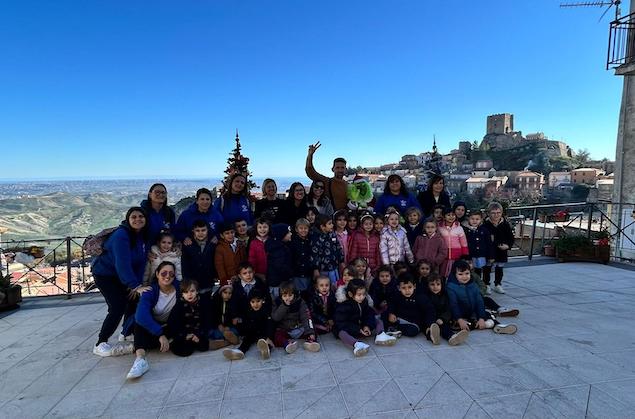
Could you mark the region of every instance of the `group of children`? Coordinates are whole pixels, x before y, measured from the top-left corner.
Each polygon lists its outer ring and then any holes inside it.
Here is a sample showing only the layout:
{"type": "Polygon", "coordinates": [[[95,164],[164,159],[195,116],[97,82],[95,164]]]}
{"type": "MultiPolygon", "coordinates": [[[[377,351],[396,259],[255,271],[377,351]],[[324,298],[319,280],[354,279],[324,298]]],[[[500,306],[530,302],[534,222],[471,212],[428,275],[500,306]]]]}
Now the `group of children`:
{"type": "MultiPolygon", "coordinates": [[[[502,293],[503,266],[513,242],[511,227],[502,216],[502,208],[497,202],[489,206],[487,220],[479,210],[466,214],[465,205],[459,202],[451,208],[435,208],[432,216],[424,220],[419,209],[411,208],[403,215],[389,208],[384,215],[338,211],[331,217],[317,213],[298,219],[293,228],[286,224],[271,224],[266,218],[257,219],[249,230],[245,220],[219,225],[218,236],[211,235],[206,221],[194,221],[190,236],[179,247],[170,233],[161,233],[150,254],[146,274],[147,283],[161,282],[161,268],[172,266],[174,281],[181,295],[166,320],[172,339],[181,342],[172,348],[177,355],[190,355],[192,351],[225,348],[222,355],[231,360],[241,360],[252,345],[256,345],[263,358],[268,358],[274,347],[284,348],[287,353],[295,352],[300,345],[307,351],[320,351],[319,335],[332,333],[352,350],[354,356],[362,356],[370,350],[366,338],[373,336],[375,345],[394,345],[402,335],[412,337],[422,334],[436,346],[444,339],[452,346],[466,341],[470,330],[491,329],[497,333],[516,333],[516,325],[498,323],[497,317],[518,316],[518,310],[501,307],[491,298],[490,275],[495,272],[494,292],[502,293]]],[[[131,370],[131,377],[141,376],[131,370]]]]}

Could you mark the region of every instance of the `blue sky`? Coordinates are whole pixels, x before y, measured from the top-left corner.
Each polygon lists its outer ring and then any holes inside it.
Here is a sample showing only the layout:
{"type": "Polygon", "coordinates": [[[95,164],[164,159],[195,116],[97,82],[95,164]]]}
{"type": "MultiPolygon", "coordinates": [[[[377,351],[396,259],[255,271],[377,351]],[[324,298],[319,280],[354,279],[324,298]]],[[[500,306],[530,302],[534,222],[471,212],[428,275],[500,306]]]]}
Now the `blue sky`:
{"type": "Polygon", "coordinates": [[[4,155],[0,178],[20,178],[126,176],[221,176],[238,127],[253,172],[257,177],[302,175],[307,145],[318,138],[324,144],[316,156],[316,167],[328,173],[333,156],[344,155],[352,166],[396,162],[401,155],[429,150],[434,133],[442,153],[456,147],[459,139],[482,140],[487,114],[510,112],[515,115],[515,128],[526,133],[542,131],[553,139],[565,139],[574,149],[588,148],[594,158],[614,158],[622,79],[604,69],[610,15],[599,24],[599,8],[561,9],[558,1],[461,0],[453,1],[234,1],[224,0],[156,1],[38,1],[24,0],[0,4],[0,81],[0,135],[4,155]]]}

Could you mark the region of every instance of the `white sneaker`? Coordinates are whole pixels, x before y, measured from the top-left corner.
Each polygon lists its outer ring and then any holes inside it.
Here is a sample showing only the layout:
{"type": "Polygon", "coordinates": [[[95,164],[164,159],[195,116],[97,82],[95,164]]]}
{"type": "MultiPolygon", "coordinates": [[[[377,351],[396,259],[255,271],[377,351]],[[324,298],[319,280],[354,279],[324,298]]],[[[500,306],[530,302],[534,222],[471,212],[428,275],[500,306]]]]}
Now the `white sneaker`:
{"type": "Polygon", "coordinates": [[[385,346],[392,346],[396,344],[397,340],[397,338],[390,336],[384,332],[378,334],[375,339],[375,343],[376,345],[385,346]]]}
{"type": "Polygon", "coordinates": [[[359,357],[365,355],[369,350],[370,346],[367,344],[359,341],[355,343],[353,351],[354,356],[359,357]]]}
{"type": "Polygon", "coordinates": [[[485,319],[484,325],[485,323],[485,329],[490,329],[494,328],[495,324],[494,320],[490,319],[486,320],[485,319]]]}
{"type": "Polygon", "coordinates": [[[400,338],[402,336],[402,332],[398,330],[391,330],[393,331],[388,331],[385,333],[396,338],[400,338]]]}
{"type": "Polygon", "coordinates": [[[132,379],[141,377],[144,374],[149,370],[149,364],[145,358],[136,358],[130,370],[127,375],[127,379],[132,379]]]}
{"type": "Polygon", "coordinates": [[[499,323],[498,325],[494,326],[493,331],[498,334],[515,334],[517,331],[517,326],[513,324],[501,324],[499,323]]]}
{"type": "Polygon", "coordinates": [[[120,333],[118,336],[118,342],[122,342],[127,341],[133,342],[134,341],[134,337],[133,335],[125,336],[124,335],[120,333]]]}
{"type": "Polygon", "coordinates": [[[257,343],[257,348],[259,349],[261,356],[262,359],[269,359],[270,357],[270,348],[266,340],[264,339],[259,339],[257,343]]]}
{"type": "Polygon", "coordinates": [[[112,347],[106,342],[102,342],[98,345],[94,346],[93,351],[94,354],[99,356],[106,357],[111,356],[112,354],[112,347]]]}
{"type": "Polygon", "coordinates": [[[306,340],[303,344],[303,348],[308,351],[311,352],[319,352],[321,347],[319,343],[314,341],[310,342],[306,342],[306,340]]]}
{"type": "Polygon", "coordinates": [[[240,360],[244,359],[245,355],[243,352],[238,349],[225,349],[223,352],[224,357],[229,360],[240,360]]]}
{"type": "Polygon", "coordinates": [[[111,352],[111,356],[118,356],[132,354],[134,351],[134,343],[132,342],[126,341],[122,341],[112,346],[111,352]]]}
{"type": "Polygon", "coordinates": [[[433,345],[439,345],[440,343],[440,329],[438,324],[433,322],[430,326],[430,339],[433,345]]]}
{"type": "Polygon", "coordinates": [[[488,284],[486,287],[485,294],[487,295],[491,295],[492,293],[491,287],[488,284]]]}
{"type": "Polygon", "coordinates": [[[465,341],[469,335],[469,332],[466,330],[460,330],[460,331],[452,335],[448,341],[449,346],[454,346],[459,345],[465,341]]]}
{"type": "Polygon", "coordinates": [[[494,286],[494,291],[500,294],[505,294],[505,292],[501,284],[494,286]]]}
{"type": "Polygon", "coordinates": [[[298,346],[297,341],[293,340],[285,346],[285,351],[289,354],[293,353],[297,350],[298,346]]]}
{"type": "Polygon", "coordinates": [[[519,315],[519,310],[517,309],[504,307],[500,306],[496,313],[498,316],[505,317],[515,317],[519,315]]]}

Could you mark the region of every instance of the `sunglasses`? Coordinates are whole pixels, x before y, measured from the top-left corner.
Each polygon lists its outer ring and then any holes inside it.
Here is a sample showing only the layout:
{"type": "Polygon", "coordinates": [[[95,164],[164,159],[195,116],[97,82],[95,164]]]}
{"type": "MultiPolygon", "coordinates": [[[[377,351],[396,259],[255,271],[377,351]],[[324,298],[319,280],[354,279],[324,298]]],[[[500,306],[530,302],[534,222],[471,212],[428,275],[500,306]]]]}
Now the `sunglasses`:
{"type": "Polygon", "coordinates": [[[318,189],[323,190],[324,188],[324,186],[322,185],[314,185],[313,189],[318,189]]]}
{"type": "Polygon", "coordinates": [[[167,277],[175,277],[175,273],[171,271],[161,271],[159,275],[164,278],[167,277]]]}

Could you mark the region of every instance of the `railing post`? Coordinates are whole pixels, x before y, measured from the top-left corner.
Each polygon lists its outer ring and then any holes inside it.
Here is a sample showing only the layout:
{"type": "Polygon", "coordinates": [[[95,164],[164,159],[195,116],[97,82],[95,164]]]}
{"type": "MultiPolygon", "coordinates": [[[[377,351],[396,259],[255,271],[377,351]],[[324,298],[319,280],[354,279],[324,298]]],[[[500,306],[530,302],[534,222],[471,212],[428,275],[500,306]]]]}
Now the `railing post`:
{"type": "Polygon", "coordinates": [[[538,209],[534,207],[533,212],[533,220],[531,237],[530,244],[528,259],[529,260],[531,261],[533,257],[533,251],[535,238],[537,219],[537,213],[538,209]]]}
{"type": "Polygon", "coordinates": [[[593,213],[594,205],[593,203],[590,203],[588,207],[589,213],[588,217],[587,229],[588,227],[587,237],[590,241],[591,238],[592,222],[592,217],[593,213]]]}
{"type": "Polygon", "coordinates": [[[72,295],[71,269],[71,237],[66,237],[66,247],[67,255],[66,259],[67,277],[67,299],[70,299],[72,295]]]}

